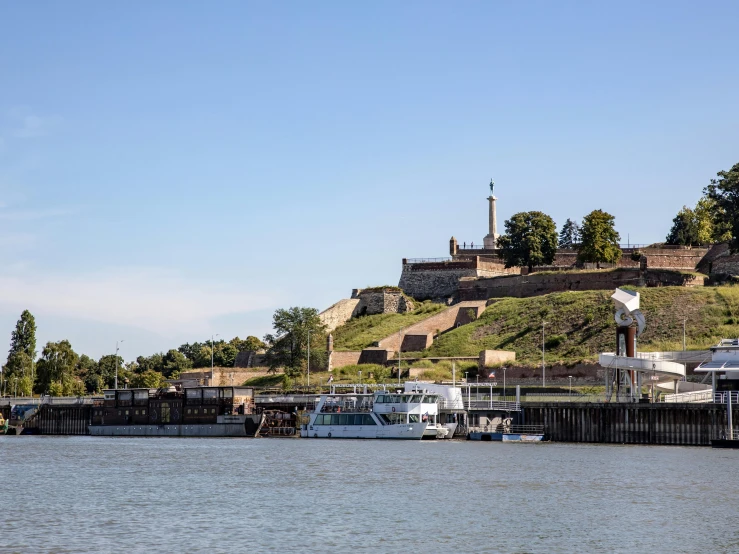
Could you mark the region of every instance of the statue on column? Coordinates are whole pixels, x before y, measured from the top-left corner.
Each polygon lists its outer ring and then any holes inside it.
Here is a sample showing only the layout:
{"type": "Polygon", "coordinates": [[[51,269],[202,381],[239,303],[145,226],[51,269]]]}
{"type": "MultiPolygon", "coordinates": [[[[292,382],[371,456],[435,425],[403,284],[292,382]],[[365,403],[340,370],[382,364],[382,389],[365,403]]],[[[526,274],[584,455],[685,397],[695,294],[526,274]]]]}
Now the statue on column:
{"type": "Polygon", "coordinates": [[[495,184],[492,178],[491,179],[490,184],[491,196],[494,195],[494,188],[495,184]]]}

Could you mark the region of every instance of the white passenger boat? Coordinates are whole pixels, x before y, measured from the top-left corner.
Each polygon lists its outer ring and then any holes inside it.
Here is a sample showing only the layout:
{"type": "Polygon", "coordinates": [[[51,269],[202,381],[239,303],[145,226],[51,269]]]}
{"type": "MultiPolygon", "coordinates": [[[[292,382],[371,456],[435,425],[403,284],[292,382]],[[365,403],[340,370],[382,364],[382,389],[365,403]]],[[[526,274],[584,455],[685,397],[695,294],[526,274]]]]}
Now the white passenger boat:
{"type": "Polygon", "coordinates": [[[308,422],[301,426],[301,438],[338,438],[399,439],[418,440],[423,439],[429,425],[437,426],[438,406],[438,396],[434,394],[378,391],[373,394],[335,394],[321,395],[314,412],[310,413],[308,422]]]}
{"type": "Polygon", "coordinates": [[[460,387],[415,381],[407,381],[405,385],[405,393],[417,393],[434,394],[438,396],[437,409],[426,430],[424,438],[435,439],[452,438],[457,428],[460,416],[466,412],[460,387]]]}

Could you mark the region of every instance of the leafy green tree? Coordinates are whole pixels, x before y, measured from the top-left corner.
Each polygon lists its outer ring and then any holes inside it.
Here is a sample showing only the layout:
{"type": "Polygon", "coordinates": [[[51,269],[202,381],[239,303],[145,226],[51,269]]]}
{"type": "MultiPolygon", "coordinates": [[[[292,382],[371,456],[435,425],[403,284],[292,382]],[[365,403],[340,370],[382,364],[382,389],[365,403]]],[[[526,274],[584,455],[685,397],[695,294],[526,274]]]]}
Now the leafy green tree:
{"type": "Polygon", "coordinates": [[[161,373],[167,378],[171,378],[176,375],[185,370],[193,368],[193,363],[184,354],[177,350],[171,348],[163,357],[163,370],[161,373]]]}
{"type": "Polygon", "coordinates": [[[730,236],[729,241],[730,251],[734,253],[739,251],[739,163],[733,166],[729,171],[721,171],[717,173],[717,179],[712,179],[709,185],[705,187],[704,193],[709,200],[715,202],[715,207],[713,223],[715,227],[714,232],[714,239],[724,235],[730,236]]]}
{"type": "MultiPolygon", "coordinates": [[[[273,327],[274,333],[265,335],[265,341],[269,346],[265,358],[270,370],[274,371],[278,368],[283,367],[286,373],[292,376],[301,374],[307,366],[307,354],[308,338],[310,334],[311,350],[314,343],[325,345],[325,327],[318,315],[318,311],[313,308],[292,307],[287,310],[279,309],[273,314],[273,327]]],[[[314,366],[312,359],[310,367],[314,366]]]]}
{"type": "Polygon", "coordinates": [[[15,328],[11,334],[11,344],[7,360],[4,371],[5,378],[11,378],[17,375],[19,378],[28,375],[32,381],[35,379],[36,338],[36,329],[35,318],[28,310],[24,310],[16,324],[15,328]]]}
{"type": "Polygon", "coordinates": [[[59,383],[64,389],[64,381],[76,378],[75,371],[79,361],[79,357],[72,348],[68,340],[63,340],[58,342],[48,342],[42,351],[41,357],[37,363],[37,370],[36,389],[42,393],[49,391],[52,383],[59,383]]]}
{"type": "Polygon", "coordinates": [[[147,370],[142,373],[136,374],[133,377],[131,381],[131,387],[138,388],[160,388],[164,383],[164,377],[161,373],[151,370],[147,370]]]}
{"type": "Polygon", "coordinates": [[[558,246],[560,248],[574,248],[579,244],[581,231],[579,226],[576,221],[574,221],[568,218],[560,231],[558,246]]]}
{"type": "Polygon", "coordinates": [[[86,374],[83,380],[86,391],[90,394],[96,394],[101,392],[104,387],[104,383],[102,377],[97,373],[89,372],[91,373],[86,374]]]}
{"type": "Polygon", "coordinates": [[[254,336],[247,336],[247,339],[240,339],[237,336],[228,343],[232,345],[237,348],[238,352],[249,351],[256,351],[265,350],[268,346],[258,338],[254,336]]]}
{"type": "Polygon", "coordinates": [[[666,239],[666,244],[675,245],[690,246],[700,244],[700,230],[697,217],[695,211],[684,205],[673,220],[673,225],[666,239]]]}
{"type": "Polygon", "coordinates": [[[553,262],[557,249],[558,237],[555,224],[551,217],[539,211],[515,213],[510,220],[505,221],[506,233],[498,239],[499,256],[504,259],[506,267],[526,267],[531,271],[534,266],[547,265],[553,262]]]}
{"type": "Polygon", "coordinates": [[[164,366],[163,355],[159,353],[152,355],[148,357],[142,356],[137,357],[136,362],[137,363],[139,372],[143,372],[149,370],[156,371],[162,373],[164,370],[164,366]]]}
{"type": "Polygon", "coordinates": [[[15,330],[11,333],[11,347],[8,355],[12,355],[18,352],[23,352],[27,354],[33,362],[36,356],[36,329],[35,318],[28,310],[24,310],[17,322],[15,330]]]}
{"type": "Polygon", "coordinates": [[[229,343],[222,343],[224,344],[217,345],[214,354],[214,363],[220,367],[234,367],[236,357],[239,351],[235,346],[229,343]]]}
{"type": "Polygon", "coordinates": [[[594,210],[583,219],[581,244],[579,248],[578,257],[579,262],[602,263],[617,263],[621,257],[622,252],[619,246],[620,234],[614,229],[615,217],[602,210],[594,210]]]}
{"type": "Polygon", "coordinates": [[[98,371],[106,388],[113,388],[115,384],[116,367],[117,367],[118,379],[118,384],[119,388],[123,387],[126,378],[128,377],[125,370],[125,363],[122,357],[113,354],[109,354],[101,357],[98,363],[98,371]]]}

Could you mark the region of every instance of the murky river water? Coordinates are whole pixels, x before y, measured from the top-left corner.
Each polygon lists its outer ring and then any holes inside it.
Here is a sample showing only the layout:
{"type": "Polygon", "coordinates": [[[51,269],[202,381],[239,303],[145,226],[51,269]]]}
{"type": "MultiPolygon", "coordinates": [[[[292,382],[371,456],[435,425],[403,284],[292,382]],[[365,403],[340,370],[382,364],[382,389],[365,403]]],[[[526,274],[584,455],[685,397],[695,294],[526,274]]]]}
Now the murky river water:
{"type": "Polygon", "coordinates": [[[327,441],[280,439],[123,439],[0,436],[0,513],[0,552],[570,552],[739,552],[739,452],[677,447],[627,447],[554,444],[527,445],[458,442],[327,441]]]}

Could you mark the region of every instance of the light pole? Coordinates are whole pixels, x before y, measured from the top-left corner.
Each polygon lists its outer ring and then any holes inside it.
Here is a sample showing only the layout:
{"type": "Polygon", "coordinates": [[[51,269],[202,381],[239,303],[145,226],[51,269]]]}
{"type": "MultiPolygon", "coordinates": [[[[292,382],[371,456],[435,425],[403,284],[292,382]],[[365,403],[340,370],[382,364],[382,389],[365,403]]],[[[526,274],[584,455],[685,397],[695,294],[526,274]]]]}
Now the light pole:
{"type": "Polygon", "coordinates": [[[400,387],[401,377],[401,364],[402,340],[402,333],[403,329],[402,327],[399,331],[399,336],[400,338],[398,350],[398,384],[400,387]]]}
{"type": "Polygon", "coordinates": [[[546,323],[545,321],[542,321],[542,386],[545,387],[545,339],[544,330],[546,323]]]}
{"type": "Polygon", "coordinates": [[[212,333],[211,342],[211,368],[210,383],[211,387],[213,385],[214,377],[214,351],[215,347],[214,338],[215,336],[219,336],[219,334],[215,334],[214,336],[212,333]]]}
{"type": "Polygon", "coordinates": [[[686,324],[687,318],[684,318],[683,323],[683,351],[686,351],[686,324]]]}
{"type": "Polygon", "coordinates": [[[114,388],[118,390],[118,361],[119,343],[125,342],[123,341],[125,340],[121,340],[116,342],[115,361],[115,381],[114,388]]]}
{"type": "Polygon", "coordinates": [[[310,332],[308,329],[307,334],[307,386],[310,387],[310,332]]]}
{"type": "Polygon", "coordinates": [[[568,376],[569,378],[569,395],[571,398],[572,386],[572,382],[573,376],[568,376]]]}
{"type": "Polygon", "coordinates": [[[14,378],[14,397],[18,398],[17,397],[17,383],[18,379],[16,375],[14,378]]]}
{"type": "Polygon", "coordinates": [[[360,369],[358,372],[359,378],[359,382],[361,388],[362,380],[362,372],[360,369]]]}
{"type": "Polygon", "coordinates": [[[507,368],[504,367],[503,369],[504,375],[503,384],[504,392],[504,396],[503,400],[506,401],[506,374],[507,368]]]}

